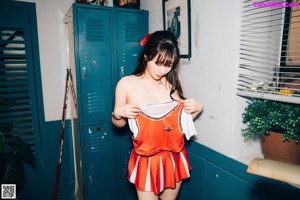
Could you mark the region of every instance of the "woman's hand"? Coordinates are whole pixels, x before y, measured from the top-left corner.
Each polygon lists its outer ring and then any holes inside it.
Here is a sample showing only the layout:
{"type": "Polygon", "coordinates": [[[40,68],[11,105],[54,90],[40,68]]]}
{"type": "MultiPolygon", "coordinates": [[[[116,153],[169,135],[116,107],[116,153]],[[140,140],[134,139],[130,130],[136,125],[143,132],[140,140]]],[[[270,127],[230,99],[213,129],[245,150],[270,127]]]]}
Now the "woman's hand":
{"type": "Polygon", "coordinates": [[[199,101],[194,99],[187,99],[179,101],[182,102],[185,110],[186,112],[193,115],[193,119],[194,118],[203,110],[203,106],[202,102],[199,101]]]}
{"type": "Polygon", "coordinates": [[[134,118],[139,114],[141,110],[139,106],[131,104],[126,104],[115,108],[114,113],[113,111],[113,116],[115,119],[122,118],[134,118]]]}

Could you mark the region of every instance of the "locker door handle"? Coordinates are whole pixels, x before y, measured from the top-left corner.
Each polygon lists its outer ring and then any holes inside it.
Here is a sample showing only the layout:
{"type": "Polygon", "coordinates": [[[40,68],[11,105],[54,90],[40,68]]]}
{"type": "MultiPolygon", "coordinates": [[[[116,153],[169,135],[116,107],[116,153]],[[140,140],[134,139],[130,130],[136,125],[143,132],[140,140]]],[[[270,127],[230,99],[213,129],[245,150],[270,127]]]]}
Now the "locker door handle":
{"type": "Polygon", "coordinates": [[[93,61],[94,68],[97,68],[98,66],[97,62],[94,60],[93,61]]]}
{"type": "Polygon", "coordinates": [[[86,79],[86,67],[81,68],[83,69],[83,79],[86,79]]]}
{"type": "Polygon", "coordinates": [[[102,127],[98,127],[94,129],[97,131],[101,131],[102,129],[102,127]]]}
{"type": "Polygon", "coordinates": [[[89,177],[89,181],[92,186],[93,179],[91,175],[89,177]]]}
{"type": "Polygon", "coordinates": [[[120,70],[121,69],[120,75],[122,79],[123,76],[124,78],[125,73],[124,75],[124,66],[121,66],[120,70]]]}

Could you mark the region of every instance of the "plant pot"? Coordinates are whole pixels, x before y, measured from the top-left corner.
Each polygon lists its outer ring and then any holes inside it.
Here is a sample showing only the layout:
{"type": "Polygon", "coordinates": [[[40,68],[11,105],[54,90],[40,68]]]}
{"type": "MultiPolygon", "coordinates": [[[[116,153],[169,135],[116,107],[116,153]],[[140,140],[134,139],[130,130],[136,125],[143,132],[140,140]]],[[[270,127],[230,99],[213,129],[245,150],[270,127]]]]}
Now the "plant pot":
{"type": "Polygon", "coordinates": [[[268,137],[267,135],[264,140],[261,140],[262,153],[263,153],[265,159],[275,160],[294,164],[300,164],[300,143],[296,144],[295,141],[282,141],[282,134],[274,132],[271,131],[268,137]]]}

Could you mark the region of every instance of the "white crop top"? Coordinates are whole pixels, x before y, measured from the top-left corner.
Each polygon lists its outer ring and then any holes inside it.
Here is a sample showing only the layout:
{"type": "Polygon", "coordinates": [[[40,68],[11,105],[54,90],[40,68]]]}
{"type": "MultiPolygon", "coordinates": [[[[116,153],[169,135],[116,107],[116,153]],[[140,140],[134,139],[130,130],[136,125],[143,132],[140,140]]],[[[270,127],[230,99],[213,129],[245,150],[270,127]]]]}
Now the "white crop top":
{"type": "MultiPolygon", "coordinates": [[[[147,115],[152,116],[150,117],[158,118],[163,116],[167,113],[169,112],[178,105],[178,101],[171,101],[171,102],[156,104],[147,105],[141,106],[141,111],[147,115]]],[[[181,126],[187,140],[189,140],[192,136],[197,135],[192,116],[191,114],[186,113],[186,112],[183,108],[183,111],[181,115],[181,126]]],[[[134,138],[137,138],[138,132],[138,128],[135,119],[130,118],[132,119],[128,119],[128,123],[131,131],[132,131],[134,138]]]]}

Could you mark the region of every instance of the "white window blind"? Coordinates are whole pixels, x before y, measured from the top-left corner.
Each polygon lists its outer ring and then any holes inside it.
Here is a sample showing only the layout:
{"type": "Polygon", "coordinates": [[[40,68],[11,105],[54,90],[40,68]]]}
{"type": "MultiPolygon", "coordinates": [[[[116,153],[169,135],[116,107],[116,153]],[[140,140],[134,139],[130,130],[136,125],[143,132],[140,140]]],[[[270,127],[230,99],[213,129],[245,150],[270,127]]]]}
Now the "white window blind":
{"type": "Polygon", "coordinates": [[[243,0],[242,5],[240,39],[239,71],[238,80],[237,95],[256,98],[273,100],[300,104],[300,5],[299,0],[291,2],[279,1],[261,1],[243,0]]]}

